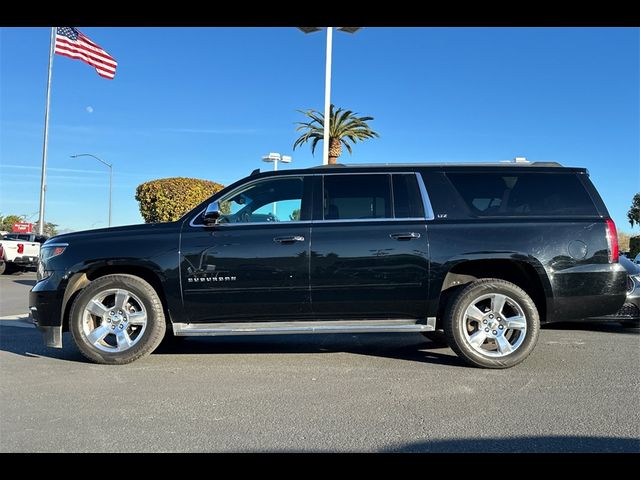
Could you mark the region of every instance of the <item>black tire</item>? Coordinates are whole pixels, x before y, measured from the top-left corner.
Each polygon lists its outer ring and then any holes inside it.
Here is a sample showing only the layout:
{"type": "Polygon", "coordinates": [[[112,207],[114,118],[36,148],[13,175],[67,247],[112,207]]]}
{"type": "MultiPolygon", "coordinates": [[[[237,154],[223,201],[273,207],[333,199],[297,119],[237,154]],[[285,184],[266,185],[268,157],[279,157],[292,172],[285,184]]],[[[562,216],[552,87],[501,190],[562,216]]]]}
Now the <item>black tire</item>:
{"type": "Polygon", "coordinates": [[[18,269],[14,263],[12,262],[5,262],[4,265],[4,269],[3,274],[8,275],[15,273],[18,269]]]}
{"type": "Polygon", "coordinates": [[[443,330],[436,330],[434,331],[422,332],[422,335],[435,344],[441,346],[448,346],[447,339],[445,334],[443,330]]]}
{"type": "MultiPolygon", "coordinates": [[[[163,339],[166,329],[164,312],[160,298],[154,288],[144,280],[136,276],[127,274],[113,274],[98,278],[92,282],[76,297],[70,313],[69,326],[75,342],[82,354],[91,361],[102,364],[126,364],[132,362],[149,354],[156,349],[163,339]],[[121,289],[133,295],[127,305],[136,304],[140,301],[146,314],[146,322],[140,333],[135,337],[133,345],[122,351],[104,351],[88,340],[86,330],[85,309],[89,303],[95,296],[114,289],[121,289]]],[[[105,339],[102,348],[110,348],[105,339]]],[[[135,336],[136,331],[132,330],[135,336]]]]}
{"type": "MultiPolygon", "coordinates": [[[[513,284],[501,279],[488,278],[475,281],[468,285],[451,298],[445,312],[443,324],[447,342],[457,355],[469,364],[478,367],[500,369],[512,367],[523,361],[530,354],[537,342],[540,326],[539,314],[534,303],[524,290],[513,284]],[[515,303],[524,315],[526,328],[518,327],[511,329],[504,323],[499,331],[497,326],[490,328],[486,334],[479,332],[482,322],[477,322],[475,327],[467,320],[466,311],[479,300],[494,295],[504,295],[513,300],[505,304],[507,310],[512,312],[516,310],[515,303]],[[513,346],[517,347],[510,353],[499,352],[497,337],[488,337],[495,332],[502,336],[500,340],[509,342],[509,348],[513,346]],[[472,333],[480,333],[487,336],[481,345],[474,347],[467,336],[471,337],[472,333]],[[490,351],[494,345],[496,352],[490,351]],[[470,328],[475,328],[471,333],[470,328]],[[510,343],[514,339],[514,345],[510,343]]],[[[485,315],[493,314],[493,300],[489,298],[482,301],[489,301],[491,306],[485,315]]],[[[505,320],[506,314],[500,313],[501,317],[497,314],[491,318],[505,320]]],[[[483,317],[490,322],[496,321],[483,317]]]]}
{"type": "Polygon", "coordinates": [[[1,262],[0,265],[0,275],[4,274],[6,270],[6,262],[1,262]]]}

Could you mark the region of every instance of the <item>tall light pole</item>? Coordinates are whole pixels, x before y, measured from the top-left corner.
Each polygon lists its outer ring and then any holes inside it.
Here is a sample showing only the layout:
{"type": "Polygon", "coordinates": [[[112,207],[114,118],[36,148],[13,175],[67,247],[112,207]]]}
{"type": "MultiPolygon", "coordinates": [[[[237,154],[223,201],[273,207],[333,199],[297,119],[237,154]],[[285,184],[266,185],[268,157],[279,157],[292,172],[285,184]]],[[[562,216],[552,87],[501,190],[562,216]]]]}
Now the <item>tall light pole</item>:
{"type": "Polygon", "coordinates": [[[85,153],[81,154],[71,155],[71,158],[75,158],[83,156],[88,156],[94,158],[105,165],[110,168],[109,181],[109,207],[108,226],[111,227],[112,215],[112,181],[113,165],[107,162],[92,154],[85,153]]]}
{"type": "MultiPolygon", "coordinates": [[[[284,155],[281,156],[280,153],[272,152],[267,155],[263,156],[262,159],[265,162],[274,162],[274,171],[277,171],[278,161],[285,163],[290,163],[293,157],[284,155]]],[[[276,216],[276,204],[274,201],[273,208],[273,215],[276,216]]]]}
{"type": "MultiPolygon", "coordinates": [[[[331,78],[332,50],[332,39],[333,27],[327,27],[325,79],[325,94],[324,117],[323,159],[323,165],[328,165],[329,141],[330,113],[330,100],[331,78]]],[[[297,27],[306,34],[313,33],[322,30],[322,27],[297,27]]],[[[363,27],[338,27],[338,30],[352,34],[361,29],[363,27]]]]}

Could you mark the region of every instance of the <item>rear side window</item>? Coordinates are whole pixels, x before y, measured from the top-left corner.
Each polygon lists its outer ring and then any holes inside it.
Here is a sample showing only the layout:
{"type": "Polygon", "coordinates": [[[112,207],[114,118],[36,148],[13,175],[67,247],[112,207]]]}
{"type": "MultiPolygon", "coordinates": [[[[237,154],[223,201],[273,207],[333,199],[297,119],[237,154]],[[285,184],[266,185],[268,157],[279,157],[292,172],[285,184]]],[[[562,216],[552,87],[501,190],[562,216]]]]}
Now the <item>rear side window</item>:
{"type": "Polygon", "coordinates": [[[323,199],[324,220],[364,219],[381,218],[392,218],[391,205],[390,176],[385,174],[359,175],[324,175],[324,197],[323,199]]]}
{"type": "Polygon", "coordinates": [[[424,218],[424,210],[421,196],[417,180],[415,174],[393,174],[393,187],[394,209],[396,218],[424,218]]]}
{"type": "Polygon", "coordinates": [[[577,175],[572,173],[483,172],[476,173],[446,173],[448,177],[472,213],[479,216],[553,216],[598,215],[594,204],[577,175]]]}

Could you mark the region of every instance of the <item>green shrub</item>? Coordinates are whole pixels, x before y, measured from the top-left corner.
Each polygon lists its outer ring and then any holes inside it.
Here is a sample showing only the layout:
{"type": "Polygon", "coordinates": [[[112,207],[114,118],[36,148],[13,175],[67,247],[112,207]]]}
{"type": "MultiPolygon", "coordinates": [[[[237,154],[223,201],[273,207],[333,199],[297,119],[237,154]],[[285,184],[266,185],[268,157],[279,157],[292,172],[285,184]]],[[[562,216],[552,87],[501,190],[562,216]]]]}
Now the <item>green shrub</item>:
{"type": "Polygon", "coordinates": [[[174,177],[150,181],[137,186],[135,198],[139,202],[141,214],[146,223],[167,222],[177,220],[194,207],[223,188],[223,185],[208,180],[180,177],[174,177]]]}

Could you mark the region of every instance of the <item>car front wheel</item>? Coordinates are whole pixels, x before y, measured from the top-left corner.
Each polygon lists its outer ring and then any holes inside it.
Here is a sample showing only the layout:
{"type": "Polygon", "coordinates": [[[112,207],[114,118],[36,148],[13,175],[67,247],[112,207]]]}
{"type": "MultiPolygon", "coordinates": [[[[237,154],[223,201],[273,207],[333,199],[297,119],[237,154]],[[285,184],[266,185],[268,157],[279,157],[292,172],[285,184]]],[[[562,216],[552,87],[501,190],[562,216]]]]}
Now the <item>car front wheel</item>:
{"type": "Polygon", "coordinates": [[[501,279],[481,279],[471,283],[461,290],[451,299],[443,320],[443,324],[448,343],[455,352],[468,363],[475,366],[487,368],[509,368],[523,361],[532,351],[537,341],[539,330],[539,316],[535,304],[525,291],[514,284],[501,279]]]}
{"type": "Polygon", "coordinates": [[[126,364],[150,354],[161,342],[166,330],[165,319],[162,304],[155,289],[143,279],[129,274],[114,274],[98,278],[88,285],[78,296],[74,302],[70,314],[70,329],[76,344],[83,355],[96,363],[109,364],[126,364]]]}

